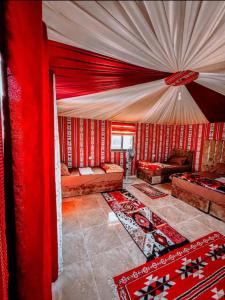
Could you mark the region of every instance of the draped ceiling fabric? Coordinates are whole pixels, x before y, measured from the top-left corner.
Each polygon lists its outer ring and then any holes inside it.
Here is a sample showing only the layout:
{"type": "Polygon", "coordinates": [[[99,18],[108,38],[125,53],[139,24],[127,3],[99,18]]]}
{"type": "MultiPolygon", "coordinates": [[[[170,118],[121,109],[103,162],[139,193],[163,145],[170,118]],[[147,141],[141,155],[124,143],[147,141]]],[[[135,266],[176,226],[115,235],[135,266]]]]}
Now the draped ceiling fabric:
{"type": "Polygon", "coordinates": [[[120,121],[177,124],[189,124],[225,121],[225,114],[223,110],[225,103],[225,1],[43,1],[43,14],[48,30],[51,66],[55,73],[59,115],[87,118],[108,119],[120,121]],[[167,78],[175,73],[180,77],[190,72],[193,76],[186,80],[182,79],[183,83],[178,85],[168,84],[167,78]]]}

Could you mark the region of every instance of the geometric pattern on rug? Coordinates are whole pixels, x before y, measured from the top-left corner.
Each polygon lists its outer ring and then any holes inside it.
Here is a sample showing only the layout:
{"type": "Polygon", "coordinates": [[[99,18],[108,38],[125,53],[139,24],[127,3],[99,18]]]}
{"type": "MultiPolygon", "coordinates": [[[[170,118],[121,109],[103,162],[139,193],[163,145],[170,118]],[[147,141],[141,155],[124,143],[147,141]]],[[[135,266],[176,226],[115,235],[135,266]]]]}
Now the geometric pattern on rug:
{"type": "Polygon", "coordinates": [[[128,191],[124,189],[116,191],[102,193],[106,201],[124,227],[148,260],[149,260],[162,255],[176,248],[188,243],[189,241],[156,214],[153,212],[128,191]]]}
{"type": "Polygon", "coordinates": [[[149,299],[196,299],[200,300],[211,299],[225,299],[225,237],[218,232],[214,232],[190,243],[163,256],[153,260],[117,276],[114,278],[117,294],[120,300],[149,299]]]}
{"type": "Polygon", "coordinates": [[[156,199],[164,197],[168,195],[168,194],[165,193],[146,183],[142,183],[138,184],[133,184],[132,186],[139,190],[148,196],[152,199],[156,199]]]}

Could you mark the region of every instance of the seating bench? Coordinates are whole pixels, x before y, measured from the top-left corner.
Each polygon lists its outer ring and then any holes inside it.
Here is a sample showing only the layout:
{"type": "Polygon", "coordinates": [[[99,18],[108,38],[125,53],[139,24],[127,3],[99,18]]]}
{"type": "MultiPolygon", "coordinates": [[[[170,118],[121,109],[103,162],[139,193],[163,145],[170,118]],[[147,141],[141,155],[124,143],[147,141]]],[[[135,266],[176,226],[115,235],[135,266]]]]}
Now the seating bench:
{"type": "Polygon", "coordinates": [[[68,197],[72,197],[80,195],[89,194],[99,192],[111,191],[114,190],[121,189],[123,185],[123,178],[124,170],[120,166],[113,164],[105,164],[100,167],[95,167],[89,168],[92,174],[82,174],[88,168],[76,168],[71,170],[69,175],[63,176],[61,177],[62,193],[62,198],[68,197]]]}

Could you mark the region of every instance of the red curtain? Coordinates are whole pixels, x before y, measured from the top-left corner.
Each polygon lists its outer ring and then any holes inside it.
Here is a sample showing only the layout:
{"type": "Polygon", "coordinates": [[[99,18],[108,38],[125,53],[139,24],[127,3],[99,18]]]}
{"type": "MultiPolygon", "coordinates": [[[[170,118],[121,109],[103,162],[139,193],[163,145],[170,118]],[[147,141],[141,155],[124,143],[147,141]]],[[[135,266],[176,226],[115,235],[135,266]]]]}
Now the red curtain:
{"type": "Polygon", "coordinates": [[[51,281],[57,277],[57,251],[55,193],[54,160],[54,139],[53,102],[49,80],[46,32],[42,22],[42,1],[7,1],[4,14],[6,19],[8,57],[5,57],[7,68],[8,99],[12,158],[13,188],[15,211],[16,237],[16,278],[17,282],[16,295],[18,299],[29,300],[51,300],[51,281]]]}
{"type": "Polygon", "coordinates": [[[102,55],[89,51],[67,45],[53,41],[49,41],[50,66],[56,76],[56,89],[57,99],[72,97],[90,94],[104,91],[116,88],[120,88],[134,85],[152,81],[164,78],[170,74],[137,66],[127,63],[102,55]]]}
{"type": "MultiPolygon", "coordinates": [[[[4,174],[3,153],[2,133],[1,114],[0,115],[0,299],[5,300],[9,299],[8,298],[8,269],[7,256],[6,235],[5,203],[4,182],[4,174]]],[[[0,111],[1,113],[1,108],[0,111]]]]}
{"type": "Polygon", "coordinates": [[[136,133],[136,124],[134,123],[117,122],[112,122],[111,125],[111,130],[112,134],[127,135],[135,135],[136,133]]]}

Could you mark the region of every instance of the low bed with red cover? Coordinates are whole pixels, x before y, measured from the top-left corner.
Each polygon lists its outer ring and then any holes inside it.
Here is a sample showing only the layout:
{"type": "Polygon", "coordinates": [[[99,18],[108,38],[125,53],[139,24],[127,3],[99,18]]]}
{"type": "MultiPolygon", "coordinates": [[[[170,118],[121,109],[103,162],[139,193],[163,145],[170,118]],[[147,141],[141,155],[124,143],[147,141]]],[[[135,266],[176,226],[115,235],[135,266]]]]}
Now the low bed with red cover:
{"type": "Polygon", "coordinates": [[[124,300],[143,299],[141,300],[156,299],[225,299],[225,237],[218,232],[214,232],[178,249],[174,250],[163,256],[155,259],[129,271],[115,277],[114,278],[118,295],[118,299],[124,300]]]}

